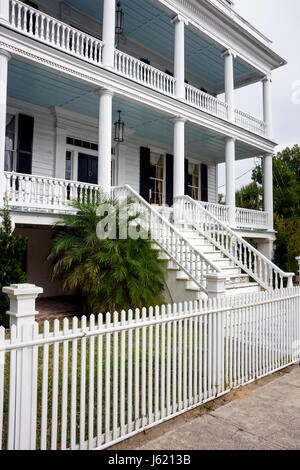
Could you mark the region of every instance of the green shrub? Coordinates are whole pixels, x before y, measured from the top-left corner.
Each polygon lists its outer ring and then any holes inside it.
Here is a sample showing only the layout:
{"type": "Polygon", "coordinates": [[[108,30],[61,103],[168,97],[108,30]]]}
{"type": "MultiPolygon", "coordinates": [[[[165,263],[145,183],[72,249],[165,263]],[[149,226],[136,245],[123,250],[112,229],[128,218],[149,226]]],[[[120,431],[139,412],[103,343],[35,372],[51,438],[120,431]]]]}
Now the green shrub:
{"type": "MultiPolygon", "coordinates": [[[[52,252],[49,258],[54,260],[53,279],[60,279],[65,290],[70,291],[76,290],[81,296],[83,300],[82,311],[86,314],[118,310],[145,307],[163,303],[162,293],[165,280],[165,271],[164,264],[158,258],[158,252],[153,249],[151,239],[119,239],[118,235],[122,221],[122,210],[115,200],[107,200],[101,202],[73,203],[78,210],[77,215],[65,215],[60,225],[59,230],[54,238],[52,252]],[[117,212],[117,239],[99,239],[96,232],[97,225],[104,218],[97,215],[101,204],[113,204],[117,212]]],[[[138,215],[124,223],[128,225],[137,219],[138,215]]],[[[133,201],[126,201],[130,205],[133,201]]]]}
{"type": "Polygon", "coordinates": [[[7,327],[9,323],[8,317],[5,313],[9,308],[9,300],[6,294],[2,294],[2,288],[10,285],[14,283],[26,283],[26,275],[25,271],[27,247],[27,240],[21,236],[12,236],[12,225],[9,211],[6,205],[0,213],[2,220],[0,219],[1,224],[0,227],[0,325],[7,327]]]}

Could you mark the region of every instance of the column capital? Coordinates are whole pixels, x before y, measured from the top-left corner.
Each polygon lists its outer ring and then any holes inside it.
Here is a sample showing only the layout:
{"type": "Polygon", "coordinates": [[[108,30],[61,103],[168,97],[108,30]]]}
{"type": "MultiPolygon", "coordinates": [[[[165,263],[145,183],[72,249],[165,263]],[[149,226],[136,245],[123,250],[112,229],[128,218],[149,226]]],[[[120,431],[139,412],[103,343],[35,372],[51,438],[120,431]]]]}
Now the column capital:
{"type": "Polygon", "coordinates": [[[226,50],[222,52],[221,56],[224,57],[233,56],[231,57],[236,58],[237,54],[233,51],[230,49],[226,49],[226,50]]]}
{"type": "Polygon", "coordinates": [[[230,142],[234,143],[236,142],[236,138],[234,137],[233,137],[228,136],[224,137],[224,142],[226,143],[230,143],[230,142]]]}
{"type": "Polygon", "coordinates": [[[187,120],[187,119],[180,115],[170,118],[170,122],[171,121],[174,123],[181,122],[185,123],[187,120]]]}
{"type": "Polygon", "coordinates": [[[100,96],[114,96],[114,91],[112,89],[104,88],[100,88],[96,90],[96,93],[100,96]]]}
{"type": "Polygon", "coordinates": [[[11,53],[5,49],[1,48],[0,49],[0,55],[7,57],[7,58],[9,61],[12,57],[11,53]]]}
{"type": "Polygon", "coordinates": [[[272,77],[271,75],[267,75],[261,79],[261,82],[268,82],[272,83],[272,77]]]}
{"type": "Polygon", "coordinates": [[[189,21],[182,15],[179,14],[177,15],[173,18],[172,17],[171,23],[174,24],[182,22],[187,26],[189,23],[189,21]]]}

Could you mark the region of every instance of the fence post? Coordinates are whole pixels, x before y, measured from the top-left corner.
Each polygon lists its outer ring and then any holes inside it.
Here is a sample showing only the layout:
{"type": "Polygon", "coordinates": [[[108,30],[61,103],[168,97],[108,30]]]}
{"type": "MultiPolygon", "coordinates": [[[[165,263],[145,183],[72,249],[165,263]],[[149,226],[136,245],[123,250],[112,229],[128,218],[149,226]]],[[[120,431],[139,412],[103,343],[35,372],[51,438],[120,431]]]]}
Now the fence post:
{"type": "Polygon", "coordinates": [[[225,285],[227,277],[223,274],[219,273],[211,273],[206,275],[206,282],[207,282],[206,286],[209,298],[220,298],[224,297],[226,290],[226,285],[225,285]]]}
{"type": "MultiPolygon", "coordinates": [[[[37,392],[36,383],[36,377],[34,377],[34,349],[31,345],[17,350],[11,360],[9,377],[11,394],[9,404],[8,450],[26,450],[35,449],[35,438],[36,430],[35,426],[36,418],[36,413],[34,404],[37,392]]],[[[33,329],[35,322],[35,317],[39,313],[35,311],[35,301],[39,294],[43,293],[43,289],[31,284],[14,284],[9,287],[4,287],[3,292],[9,296],[10,302],[10,309],[7,313],[10,317],[10,324],[11,332],[14,325],[16,329],[16,341],[25,343],[33,339],[33,329]]]]}

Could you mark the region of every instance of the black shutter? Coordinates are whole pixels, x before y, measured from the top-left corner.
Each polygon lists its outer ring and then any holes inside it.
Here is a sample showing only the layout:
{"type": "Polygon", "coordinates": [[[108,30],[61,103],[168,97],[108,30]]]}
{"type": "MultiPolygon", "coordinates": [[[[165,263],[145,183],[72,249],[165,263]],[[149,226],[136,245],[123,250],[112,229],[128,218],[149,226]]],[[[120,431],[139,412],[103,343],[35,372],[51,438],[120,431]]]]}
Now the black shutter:
{"type": "Polygon", "coordinates": [[[170,207],[173,206],[174,200],[174,159],[173,155],[167,154],[166,157],[166,204],[170,206],[170,207]]]}
{"type": "Polygon", "coordinates": [[[140,195],[148,202],[149,202],[150,180],[150,150],[149,148],[141,147],[140,152],[140,195]]]}
{"type": "Polygon", "coordinates": [[[185,178],[185,195],[189,195],[188,184],[188,169],[189,163],[188,159],[185,159],[185,176],[184,174],[185,178]]]}
{"type": "Polygon", "coordinates": [[[208,166],[204,164],[201,164],[201,201],[206,202],[208,202],[208,166]]]}
{"type": "Polygon", "coordinates": [[[32,162],[33,140],[34,122],[34,118],[32,117],[20,114],[18,124],[18,139],[17,162],[17,172],[27,174],[32,174],[32,162]]]}

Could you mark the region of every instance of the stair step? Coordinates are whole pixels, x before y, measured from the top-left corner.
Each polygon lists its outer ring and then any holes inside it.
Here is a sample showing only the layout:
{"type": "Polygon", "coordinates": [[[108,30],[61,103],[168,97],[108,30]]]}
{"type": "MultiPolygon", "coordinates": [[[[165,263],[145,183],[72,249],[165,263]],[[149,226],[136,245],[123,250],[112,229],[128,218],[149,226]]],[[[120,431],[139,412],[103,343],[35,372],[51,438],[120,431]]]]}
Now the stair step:
{"type": "Polygon", "coordinates": [[[256,283],[244,283],[242,284],[238,284],[226,287],[226,295],[234,295],[248,293],[255,292],[259,292],[261,291],[261,287],[256,283]]]}

